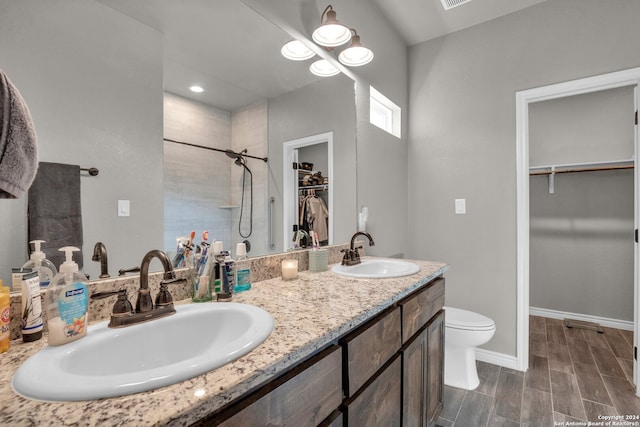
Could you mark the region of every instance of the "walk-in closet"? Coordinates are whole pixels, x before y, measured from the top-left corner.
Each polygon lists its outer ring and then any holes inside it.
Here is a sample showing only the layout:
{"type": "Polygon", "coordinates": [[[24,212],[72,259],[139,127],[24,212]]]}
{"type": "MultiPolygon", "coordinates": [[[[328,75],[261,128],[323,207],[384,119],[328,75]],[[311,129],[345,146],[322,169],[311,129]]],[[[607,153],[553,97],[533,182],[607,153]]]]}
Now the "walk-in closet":
{"type": "Polygon", "coordinates": [[[611,322],[624,329],[633,329],[634,311],[634,115],[634,86],[617,88],[533,103],[529,105],[530,243],[530,313],[549,317],[574,318],[601,323],[611,322]]]}

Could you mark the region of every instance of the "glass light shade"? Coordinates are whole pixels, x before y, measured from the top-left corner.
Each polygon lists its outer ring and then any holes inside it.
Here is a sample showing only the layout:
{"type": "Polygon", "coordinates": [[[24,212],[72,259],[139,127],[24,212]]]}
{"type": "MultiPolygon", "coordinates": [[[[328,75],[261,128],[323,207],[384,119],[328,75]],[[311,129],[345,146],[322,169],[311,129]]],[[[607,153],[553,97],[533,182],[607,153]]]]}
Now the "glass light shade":
{"type": "Polygon", "coordinates": [[[339,23],[336,19],[336,12],[332,10],[326,11],[326,21],[317,28],[312,34],[312,39],[318,44],[327,47],[335,47],[343,45],[351,39],[351,30],[347,27],[339,23]]]}
{"type": "Polygon", "coordinates": [[[291,40],[284,45],[281,50],[282,55],[286,58],[292,60],[300,61],[308,59],[313,57],[316,54],[299,40],[291,40]]]}
{"type": "Polygon", "coordinates": [[[310,69],[311,73],[317,76],[322,77],[328,77],[332,76],[337,75],[340,71],[325,59],[320,59],[322,60],[318,60],[311,64],[310,69]]]}
{"type": "Polygon", "coordinates": [[[341,63],[348,66],[361,66],[370,63],[374,57],[373,51],[361,45],[359,36],[354,34],[351,45],[340,53],[338,58],[341,63]]]}

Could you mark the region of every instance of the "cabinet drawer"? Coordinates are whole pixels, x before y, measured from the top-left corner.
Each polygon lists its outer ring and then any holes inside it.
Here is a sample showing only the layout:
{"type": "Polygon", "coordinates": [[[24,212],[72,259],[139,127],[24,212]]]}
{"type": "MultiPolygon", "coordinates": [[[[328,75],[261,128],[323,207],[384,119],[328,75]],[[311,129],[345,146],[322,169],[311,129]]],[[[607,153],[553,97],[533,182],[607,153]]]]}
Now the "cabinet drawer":
{"type": "Polygon", "coordinates": [[[345,394],[350,397],[383,366],[401,347],[401,318],[400,307],[396,307],[381,315],[342,340],[341,341],[346,357],[345,394]]]}
{"type": "Polygon", "coordinates": [[[420,329],[444,306],[445,292],[445,278],[440,278],[433,281],[424,288],[399,303],[402,309],[402,343],[405,343],[420,329]]]}
{"type": "Polygon", "coordinates": [[[310,362],[310,366],[300,368],[304,369],[267,393],[258,391],[256,395],[248,397],[245,401],[253,402],[220,424],[225,427],[236,426],[240,427],[273,425],[298,427],[303,426],[317,426],[337,409],[343,400],[342,385],[342,349],[336,345],[321,354],[321,359],[314,358],[310,362]]]}
{"type": "Polygon", "coordinates": [[[376,379],[367,386],[352,402],[348,404],[346,412],[348,426],[386,426],[384,427],[400,426],[402,407],[401,403],[402,399],[402,363],[398,354],[393,360],[376,379]]]}

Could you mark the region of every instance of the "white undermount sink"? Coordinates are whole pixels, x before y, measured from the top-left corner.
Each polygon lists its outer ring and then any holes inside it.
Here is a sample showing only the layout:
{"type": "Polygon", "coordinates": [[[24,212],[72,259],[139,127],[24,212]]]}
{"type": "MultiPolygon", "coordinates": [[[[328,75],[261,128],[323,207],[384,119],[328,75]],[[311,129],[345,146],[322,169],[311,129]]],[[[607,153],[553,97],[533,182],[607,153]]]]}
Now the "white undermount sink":
{"type": "Polygon", "coordinates": [[[417,264],[411,262],[397,259],[387,258],[363,258],[360,263],[353,266],[345,266],[338,263],[331,268],[333,272],[344,276],[358,278],[389,278],[406,276],[414,274],[421,270],[417,264]]]}
{"type": "Polygon", "coordinates": [[[86,338],[58,347],[47,346],[24,362],[16,372],[12,380],[13,389],[20,395],[32,399],[50,401],[69,401],[88,400],[125,395],[154,389],[183,381],[222,366],[248,353],[263,342],[272,332],[274,324],[272,316],[264,310],[255,306],[237,303],[196,303],[176,306],[176,314],[144,323],[116,329],[108,329],[106,321],[90,326],[86,338]]]}

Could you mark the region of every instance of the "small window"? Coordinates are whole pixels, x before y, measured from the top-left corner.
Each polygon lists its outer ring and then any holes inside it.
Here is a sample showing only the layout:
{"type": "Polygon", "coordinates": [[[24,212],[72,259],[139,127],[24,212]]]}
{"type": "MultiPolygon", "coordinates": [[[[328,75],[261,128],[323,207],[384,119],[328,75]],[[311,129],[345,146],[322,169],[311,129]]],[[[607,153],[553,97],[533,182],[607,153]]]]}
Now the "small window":
{"type": "Polygon", "coordinates": [[[401,139],[401,108],[379,92],[374,88],[370,86],[370,123],[401,139]]]}

